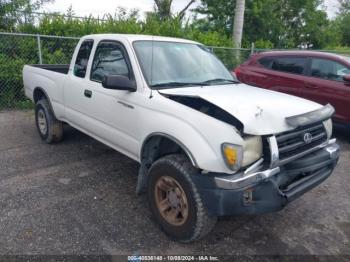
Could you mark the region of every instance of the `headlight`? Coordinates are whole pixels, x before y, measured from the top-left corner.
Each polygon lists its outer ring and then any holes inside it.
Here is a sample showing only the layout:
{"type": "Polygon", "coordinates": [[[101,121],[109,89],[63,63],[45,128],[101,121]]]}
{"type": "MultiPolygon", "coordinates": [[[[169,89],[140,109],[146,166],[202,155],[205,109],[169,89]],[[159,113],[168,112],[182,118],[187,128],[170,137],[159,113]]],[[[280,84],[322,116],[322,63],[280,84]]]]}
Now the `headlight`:
{"type": "Polygon", "coordinates": [[[252,136],[244,139],[244,144],[243,146],[226,143],[222,144],[222,153],[226,164],[231,170],[236,171],[240,169],[241,167],[245,167],[251,164],[261,158],[262,154],[262,141],[261,137],[257,136],[252,136]]]}
{"type": "Polygon", "coordinates": [[[244,139],[244,148],[243,161],[242,166],[245,167],[253,163],[259,159],[260,157],[261,159],[263,149],[262,140],[260,136],[251,136],[244,139]]]}
{"type": "Polygon", "coordinates": [[[330,139],[332,135],[333,127],[332,123],[332,119],[329,119],[325,121],[324,120],[323,124],[326,130],[328,140],[329,139],[330,139]]]}

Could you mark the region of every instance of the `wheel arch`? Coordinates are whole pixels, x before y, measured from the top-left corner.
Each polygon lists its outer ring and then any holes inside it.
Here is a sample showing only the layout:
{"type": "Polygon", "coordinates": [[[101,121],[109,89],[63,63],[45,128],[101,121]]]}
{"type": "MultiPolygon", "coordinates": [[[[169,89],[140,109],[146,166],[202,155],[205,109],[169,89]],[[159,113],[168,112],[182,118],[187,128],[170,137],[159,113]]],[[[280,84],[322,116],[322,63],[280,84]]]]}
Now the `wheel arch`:
{"type": "Polygon", "coordinates": [[[150,134],[145,138],[140,151],[140,158],[141,162],[143,161],[148,150],[151,150],[152,145],[158,145],[160,142],[160,140],[166,140],[171,141],[174,145],[178,146],[181,150],[188,158],[193,166],[198,168],[198,165],[194,156],[191,152],[186,145],[185,145],[178,139],[168,134],[160,132],[155,132],[150,134]]]}
{"type": "Polygon", "coordinates": [[[40,99],[45,98],[46,98],[49,104],[50,108],[52,111],[55,117],[56,117],[55,113],[52,106],[50,99],[47,93],[44,88],[40,87],[35,87],[33,93],[33,101],[35,105],[40,99]]]}

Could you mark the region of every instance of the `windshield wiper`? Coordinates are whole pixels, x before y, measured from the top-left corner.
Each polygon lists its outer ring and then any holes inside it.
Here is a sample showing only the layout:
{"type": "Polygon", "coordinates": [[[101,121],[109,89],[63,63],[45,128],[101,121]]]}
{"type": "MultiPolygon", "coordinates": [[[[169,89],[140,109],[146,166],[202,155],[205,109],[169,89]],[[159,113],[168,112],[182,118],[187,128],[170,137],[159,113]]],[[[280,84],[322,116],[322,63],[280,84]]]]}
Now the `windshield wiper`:
{"type": "Polygon", "coordinates": [[[217,78],[216,79],[212,79],[202,82],[202,84],[218,83],[223,82],[235,83],[239,83],[239,81],[231,79],[217,78]]]}
{"type": "Polygon", "coordinates": [[[172,82],[160,83],[151,85],[152,88],[159,88],[176,87],[195,86],[207,86],[213,83],[219,83],[223,82],[230,83],[239,83],[238,81],[231,79],[215,78],[217,79],[212,79],[202,82],[172,82]]]}
{"type": "Polygon", "coordinates": [[[198,86],[202,85],[202,83],[198,83],[194,82],[195,83],[189,82],[167,82],[165,83],[154,84],[150,86],[153,88],[157,88],[168,87],[176,87],[193,86],[198,86]]]}

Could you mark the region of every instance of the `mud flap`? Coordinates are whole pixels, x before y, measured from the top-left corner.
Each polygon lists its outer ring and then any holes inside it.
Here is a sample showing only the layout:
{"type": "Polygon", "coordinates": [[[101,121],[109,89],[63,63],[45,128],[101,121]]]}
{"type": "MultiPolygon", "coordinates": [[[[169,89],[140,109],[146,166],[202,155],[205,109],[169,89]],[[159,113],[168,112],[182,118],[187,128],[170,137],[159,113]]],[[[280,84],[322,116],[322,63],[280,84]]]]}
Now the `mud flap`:
{"type": "Polygon", "coordinates": [[[140,168],[139,169],[137,183],[136,190],[136,194],[138,195],[142,195],[140,194],[146,193],[147,189],[147,172],[148,170],[145,164],[141,164],[140,168]]]}

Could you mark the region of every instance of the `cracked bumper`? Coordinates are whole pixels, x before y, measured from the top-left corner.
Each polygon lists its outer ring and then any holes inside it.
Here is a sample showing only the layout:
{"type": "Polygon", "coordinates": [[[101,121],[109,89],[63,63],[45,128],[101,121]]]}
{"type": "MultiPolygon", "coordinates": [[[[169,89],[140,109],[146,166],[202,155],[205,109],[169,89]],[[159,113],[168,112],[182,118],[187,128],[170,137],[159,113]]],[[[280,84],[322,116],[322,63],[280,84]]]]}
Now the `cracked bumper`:
{"type": "Polygon", "coordinates": [[[331,175],[336,165],[339,158],[339,147],[334,140],[330,140],[324,147],[317,150],[300,159],[294,161],[283,166],[249,174],[237,174],[232,176],[216,174],[200,175],[192,177],[195,184],[196,184],[205,206],[210,214],[218,216],[244,214],[254,214],[271,212],[280,210],[290,202],[294,200],[321,183],[331,175]]]}

